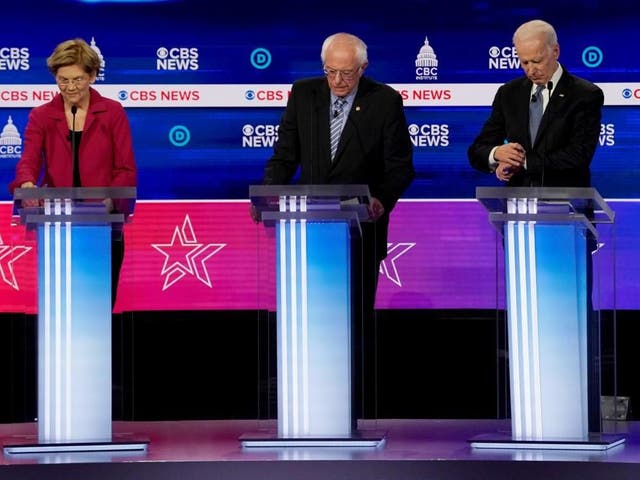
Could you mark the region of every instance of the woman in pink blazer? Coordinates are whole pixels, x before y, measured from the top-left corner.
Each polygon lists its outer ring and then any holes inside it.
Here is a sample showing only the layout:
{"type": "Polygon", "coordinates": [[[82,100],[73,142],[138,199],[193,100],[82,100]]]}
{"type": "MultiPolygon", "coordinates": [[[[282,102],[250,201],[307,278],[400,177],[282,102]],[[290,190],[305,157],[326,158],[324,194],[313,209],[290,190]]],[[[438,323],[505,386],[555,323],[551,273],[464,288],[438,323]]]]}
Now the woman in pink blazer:
{"type": "Polygon", "coordinates": [[[136,185],[136,169],[130,127],[125,111],[119,102],[104,97],[91,87],[100,68],[100,59],[96,52],[81,38],[62,42],[47,60],[47,67],[53,75],[60,91],[51,101],[32,110],[25,130],[23,152],[17,165],[15,178],[9,186],[11,192],[18,187],[24,188],[45,185],[52,187],[111,187],[136,185]],[[72,151],[72,145],[76,150],[76,155],[72,151]]]}
{"type": "MultiPolygon", "coordinates": [[[[15,179],[8,185],[12,194],[15,188],[32,188],[45,185],[49,187],[115,187],[136,186],[136,169],[130,127],[125,111],[119,102],[103,97],[90,86],[95,82],[100,66],[100,57],[83,39],[73,39],[60,43],[47,60],[47,67],[54,77],[60,92],[49,102],[32,109],[25,131],[22,155],[16,166],[15,179]]],[[[124,254],[124,246],[121,235],[112,241],[112,303],[114,303],[120,269],[124,254]]],[[[108,198],[104,200],[107,211],[123,211],[126,204],[108,198]]],[[[36,200],[23,202],[24,206],[38,206],[36,200]]]]}

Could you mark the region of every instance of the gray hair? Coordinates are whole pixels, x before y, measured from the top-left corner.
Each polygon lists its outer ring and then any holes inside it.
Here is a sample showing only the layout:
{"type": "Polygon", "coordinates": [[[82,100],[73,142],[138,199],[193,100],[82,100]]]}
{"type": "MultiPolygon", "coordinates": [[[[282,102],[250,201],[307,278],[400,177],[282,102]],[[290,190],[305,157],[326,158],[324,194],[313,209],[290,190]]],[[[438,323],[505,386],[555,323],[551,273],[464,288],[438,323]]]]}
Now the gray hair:
{"type": "Polygon", "coordinates": [[[555,30],[551,24],[542,20],[532,20],[521,25],[515,32],[513,36],[513,43],[541,35],[543,35],[547,45],[552,47],[558,45],[557,35],[555,30]]]}
{"type": "Polygon", "coordinates": [[[350,44],[355,50],[356,58],[360,65],[366,64],[368,60],[367,55],[367,46],[361,39],[354,35],[340,32],[342,33],[337,33],[330,36],[325,39],[322,45],[321,52],[321,59],[324,66],[327,52],[335,42],[345,44],[350,44]]]}

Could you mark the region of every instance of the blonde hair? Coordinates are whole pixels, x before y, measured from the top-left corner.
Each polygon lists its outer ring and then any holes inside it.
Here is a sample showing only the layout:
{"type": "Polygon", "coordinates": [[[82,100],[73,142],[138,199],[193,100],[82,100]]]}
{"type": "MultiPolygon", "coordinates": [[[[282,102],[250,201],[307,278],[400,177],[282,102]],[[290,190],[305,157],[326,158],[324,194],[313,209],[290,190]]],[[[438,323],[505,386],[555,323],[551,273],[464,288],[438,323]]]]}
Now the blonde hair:
{"type": "Polygon", "coordinates": [[[65,41],[57,45],[53,52],[47,59],[47,66],[50,72],[55,76],[59,68],[72,65],[80,65],[87,74],[97,74],[100,67],[100,59],[98,55],[89,45],[86,41],[80,38],[65,41]]]}

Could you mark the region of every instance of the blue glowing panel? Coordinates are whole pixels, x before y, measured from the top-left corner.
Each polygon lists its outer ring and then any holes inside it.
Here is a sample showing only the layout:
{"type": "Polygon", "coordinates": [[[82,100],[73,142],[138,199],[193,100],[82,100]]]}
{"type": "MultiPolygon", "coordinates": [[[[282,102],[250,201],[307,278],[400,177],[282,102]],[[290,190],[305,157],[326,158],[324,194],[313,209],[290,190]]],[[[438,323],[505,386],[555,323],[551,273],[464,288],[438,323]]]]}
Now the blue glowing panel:
{"type": "Polygon", "coordinates": [[[283,438],[318,436],[349,436],[351,428],[351,332],[349,227],[347,222],[317,222],[281,221],[276,227],[277,250],[278,346],[278,433],[283,438]]]}
{"type": "Polygon", "coordinates": [[[532,222],[506,222],[505,227],[505,264],[508,307],[509,359],[512,414],[512,432],[514,440],[585,440],[588,434],[587,406],[587,315],[586,242],[583,228],[573,225],[545,225],[532,222]]]}
{"type": "Polygon", "coordinates": [[[61,443],[111,441],[111,288],[110,257],[111,226],[73,226],[58,222],[38,225],[39,302],[38,307],[38,430],[40,443],[61,443]]]}

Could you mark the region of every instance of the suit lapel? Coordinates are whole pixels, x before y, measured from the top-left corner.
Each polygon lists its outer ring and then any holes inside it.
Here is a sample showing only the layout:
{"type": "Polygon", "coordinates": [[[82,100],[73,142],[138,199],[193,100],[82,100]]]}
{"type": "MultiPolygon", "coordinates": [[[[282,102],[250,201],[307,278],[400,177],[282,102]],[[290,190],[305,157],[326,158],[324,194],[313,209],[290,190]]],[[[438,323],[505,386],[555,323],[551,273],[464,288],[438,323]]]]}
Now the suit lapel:
{"type": "Polygon", "coordinates": [[[525,77],[522,82],[518,95],[517,103],[518,107],[518,113],[517,117],[520,124],[518,130],[526,133],[525,137],[529,145],[524,148],[529,151],[532,147],[534,139],[530,139],[529,128],[529,119],[530,115],[529,107],[531,100],[531,96],[532,82],[525,77]]]}
{"type": "Polygon", "coordinates": [[[358,89],[350,110],[336,151],[336,155],[333,164],[339,163],[343,153],[348,145],[354,141],[358,141],[357,135],[361,128],[361,119],[368,106],[367,100],[369,90],[370,90],[368,81],[366,77],[362,77],[359,84],[358,89]]]}
{"type": "Polygon", "coordinates": [[[320,178],[325,179],[331,166],[329,143],[329,112],[330,94],[327,82],[324,78],[317,92],[313,99],[311,107],[313,110],[316,124],[314,133],[315,137],[314,141],[315,145],[316,156],[314,160],[314,171],[319,172],[320,178]]]}
{"type": "Polygon", "coordinates": [[[561,111],[566,100],[565,90],[567,90],[567,86],[569,82],[569,77],[564,70],[557,86],[552,89],[550,98],[541,120],[538,132],[538,138],[542,138],[550,121],[554,116],[555,112],[561,111]]]}

